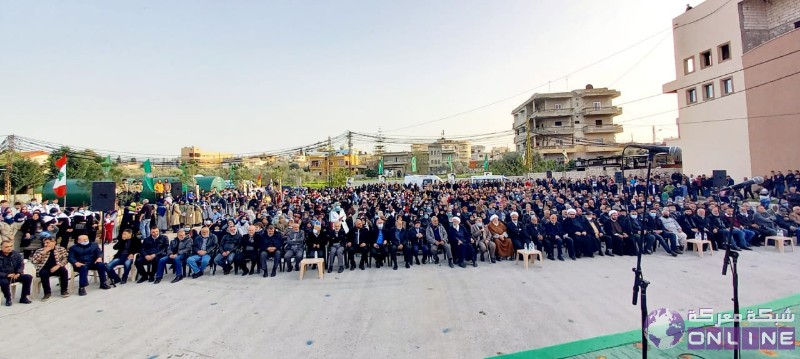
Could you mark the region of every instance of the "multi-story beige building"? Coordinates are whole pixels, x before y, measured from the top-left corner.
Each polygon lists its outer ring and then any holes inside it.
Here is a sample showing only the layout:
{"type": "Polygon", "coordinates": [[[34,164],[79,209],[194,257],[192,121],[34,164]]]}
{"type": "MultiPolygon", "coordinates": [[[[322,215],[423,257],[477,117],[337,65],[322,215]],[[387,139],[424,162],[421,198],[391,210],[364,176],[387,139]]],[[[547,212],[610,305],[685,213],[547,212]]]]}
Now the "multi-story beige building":
{"type": "Polygon", "coordinates": [[[473,154],[472,145],[466,141],[449,140],[443,137],[434,142],[427,144],[411,144],[411,153],[417,155],[418,159],[418,173],[444,173],[450,171],[449,161],[452,161],[454,169],[457,163],[465,166],[468,165],[473,154]],[[424,172],[420,172],[420,154],[426,154],[428,171],[424,172]]]}
{"type": "Polygon", "coordinates": [[[514,117],[513,128],[515,132],[514,142],[517,152],[525,154],[529,147],[532,152],[537,152],[545,159],[563,159],[564,151],[571,159],[580,158],[587,159],[618,154],[622,151],[623,147],[615,144],[615,135],[623,131],[622,126],[613,123],[614,117],[622,114],[622,108],[613,105],[612,100],[620,95],[620,91],[604,88],[597,88],[587,85],[585,89],[574,90],[570,92],[535,94],[511,112],[514,117]]]}
{"type": "Polygon", "coordinates": [[[219,165],[226,161],[230,160],[234,157],[232,154],[224,153],[215,153],[203,151],[197,146],[181,147],[181,162],[193,162],[199,165],[219,165]]]}
{"type": "Polygon", "coordinates": [[[677,93],[679,138],[668,143],[682,148],[683,171],[687,174],[710,174],[714,170],[726,170],[737,182],[746,176],[763,175],[772,170],[786,170],[800,167],[800,143],[796,140],[800,131],[800,103],[797,99],[800,77],[797,72],[800,60],[800,8],[800,0],[707,0],[673,19],[673,28],[676,80],[663,85],[664,93],[677,93]]]}

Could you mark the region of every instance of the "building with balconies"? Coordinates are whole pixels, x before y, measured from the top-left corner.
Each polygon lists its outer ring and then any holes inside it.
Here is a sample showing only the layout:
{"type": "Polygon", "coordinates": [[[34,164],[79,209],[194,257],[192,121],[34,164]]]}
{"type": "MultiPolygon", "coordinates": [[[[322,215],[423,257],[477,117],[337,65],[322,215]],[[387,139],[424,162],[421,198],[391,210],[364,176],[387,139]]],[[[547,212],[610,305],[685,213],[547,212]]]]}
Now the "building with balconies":
{"type": "Polygon", "coordinates": [[[587,85],[585,89],[579,89],[568,92],[535,94],[512,111],[514,119],[513,128],[515,132],[514,140],[517,153],[527,154],[529,148],[532,153],[538,153],[545,159],[563,159],[564,152],[572,159],[578,158],[587,159],[621,154],[623,146],[616,144],[615,135],[623,131],[623,127],[613,123],[614,117],[622,114],[622,108],[612,104],[613,99],[621,96],[619,91],[606,88],[597,88],[587,85]]]}

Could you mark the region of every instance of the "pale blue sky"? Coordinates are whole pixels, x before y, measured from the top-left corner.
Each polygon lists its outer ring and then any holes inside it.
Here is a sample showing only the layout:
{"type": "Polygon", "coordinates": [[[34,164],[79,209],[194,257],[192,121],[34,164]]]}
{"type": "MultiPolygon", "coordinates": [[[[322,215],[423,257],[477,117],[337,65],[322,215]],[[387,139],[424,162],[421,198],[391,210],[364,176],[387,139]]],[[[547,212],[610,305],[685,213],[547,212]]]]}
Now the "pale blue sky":
{"type": "MultiPolygon", "coordinates": [[[[304,145],[351,130],[371,133],[433,120],[493,102],[557,78],[670,27],[672,18],[684,12],[686,1],[680,0],[398,1],[1,1],[0,9],[0,134],[14,134],[56,142],[103,149],[178,155],[181,146],[198,145],[207,150],[240,153],[304,145]]],[[[568,77],[569,88],[581,88],[589,82],[599,88],[612,84],[623,93],[618,103],[660,93],[662,84],[674,79],[672,32],[667,30],[619,56],[568,77]]],[[[507,101],[451,119],[391,133],[395,135],[435,136],[443,130],[452,135],[494,132],[511,129],[511,110],[532,94],[532,90],[507,101]]],[[[623,123],[630,126],[617,140],[650,140],[650,124],[662,125],[658,138],[675,135],[675,112],[623,123]]],[[[667,95],[626,105],[620,122],[677,108],[674,96],[667,95]]],[[[551,91],[566,91],[567,81],[560,79],[549,86],[551,91]]],[[[511,144],[511,138],[492,141],[488,145],[511,144]]],[[[535,91],[548,92],[547,85],[535,91]]]]}

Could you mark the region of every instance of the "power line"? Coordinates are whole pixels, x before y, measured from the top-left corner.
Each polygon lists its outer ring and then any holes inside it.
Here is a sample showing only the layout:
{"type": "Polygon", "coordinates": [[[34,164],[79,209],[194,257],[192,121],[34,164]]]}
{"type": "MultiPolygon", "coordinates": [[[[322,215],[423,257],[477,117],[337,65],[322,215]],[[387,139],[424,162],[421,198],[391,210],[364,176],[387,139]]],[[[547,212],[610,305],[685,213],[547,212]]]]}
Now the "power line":
{"type": "Polygon", "coordinates": [[[693,24],[702,20],[716,13],[717,12],[732,1],[733,0],[728,0],[717,8],[708,14],[705,15],[699,18],[684,24],[680,24],[676,26],[673,27],[673,30],[686,26],[693,24]]]}
{"type": "Polygon", "coordinates": [[[666,34],[662,39],[658,41],[654,47],[650,49],[647,53],[632,66],[621,75],[615,80],[608,85],[609,88],[613,87],[617,82],[633,70],[655,51],[668,36],[670,34],[666,34]]]}
{"type": "Polygon", "coordinates": [[[410,128],[417,127],[439,122],[466,114],[488,107],[498,104],[530,92],[547,85],[554,81],[567,78],[572,75],[594,66],[614,57],[635,47],[653,38],[670,29],[671,28],[665,28],[652,35],[649,36],[631,45],[596,61],[564,75],[550,80],[532,88],[517,93],[481,106],[473,108],[451,115],[443,117],[430,121],[422,122],[389,130],[385,130],[384,132],[388,133],[410,128]]]}

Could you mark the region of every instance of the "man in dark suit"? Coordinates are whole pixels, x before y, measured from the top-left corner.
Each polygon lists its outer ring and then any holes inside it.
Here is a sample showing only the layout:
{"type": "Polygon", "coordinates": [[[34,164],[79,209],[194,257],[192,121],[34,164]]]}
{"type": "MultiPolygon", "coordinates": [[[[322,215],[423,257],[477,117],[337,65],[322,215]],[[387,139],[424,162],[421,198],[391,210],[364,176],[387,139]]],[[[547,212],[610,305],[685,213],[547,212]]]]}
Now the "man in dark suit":
{"type": "MultiPolygon", "coordinates": [[[[137,270],[141,277],[136,283],[142,283],[146,281],[154,282],[158,263],[161,257],[165,255],[169,246],[169,242],[166,236],[160,234],[160,230],[156,227],[152,227],[150,230],[150,236],[142,240],[142,244],[140,253],[135,263],[137,270]],[[149,270],[145,269],[145,264],[150,266],[149,270]]],[[[160,283],[160,277],[156,283],[160,283]]]]}
{"type": "Polygon", "coordinates": [[[283,244],[283,236],[280,232],[276,230],[274,225],[270,224],[267,227],[266,233],[256,237],[257,241],[257,246],[259,253],[259,261],[261,268],[263,271],[263,277],[275,277],[277,267],[281,261],[283,244]],[[270,257],[274,259],[271,275],[268,271],[267,262],[270,257]]]}
{"type": "Polygon", "coordinates": [[[394,270],[397,270],[397,260],[396,256],[397,248],[396,238],[386,226],[385,221],[380,217],[376,222],[376,226],[370,234],[370,252],[372,256],[376,261],[376,268],[383,266],[383,262],[388,255],[394,270]]]}
{"type": "Polygon", "coordinates": [[[363,270],[369,254],[369,231],[363,226],[363,222],[361,219],[357,219],[354,224],[354,228],[349,233],[349,237],[346,250],[348,255],[348,259],[350,264],[350,271],[355,270],[356,265],[355,262],[355,253],[360,253],[361,257],[359,265],[359,269],[363,270]]]}
{"type": "Polygon", "coordinates": [[[466,268],[465,261],[471,259],[473,267],[477,267],[476,258],[476,254],[473,247],[473,241],[471,235],[466,226],[461,225],[461,219],[458,217],[452,217],[452,225],[450,229],[448,237],[455,257],[457,257],[457,265],[462,268],[466,268]]]}
{"type": "Polygon", "coordinates": [[[530,243],[530,238],[526,232],[525,227],[519,220],[519,216],[517,212],[512,212],[510,216],[512,220],[507,223],[507,231],[510,238],[514,246],[514,250],[524,249],[526,244],[530,243]]]}

